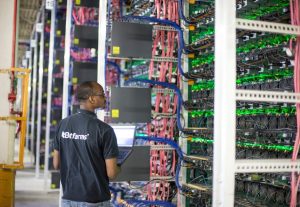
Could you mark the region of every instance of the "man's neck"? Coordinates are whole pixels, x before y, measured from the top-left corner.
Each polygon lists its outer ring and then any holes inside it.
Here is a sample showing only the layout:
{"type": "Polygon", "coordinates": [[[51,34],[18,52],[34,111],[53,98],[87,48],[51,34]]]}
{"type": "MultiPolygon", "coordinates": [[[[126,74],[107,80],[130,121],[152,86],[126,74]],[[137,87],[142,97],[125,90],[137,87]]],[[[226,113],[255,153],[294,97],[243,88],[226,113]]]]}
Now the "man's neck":
{"type": "Polygon", "coordinates": [[[80,105],[80,109],[85,110],[92,112],[96,111],[95,110],[94,108],[83,106],[85,105],[80,105]]]}

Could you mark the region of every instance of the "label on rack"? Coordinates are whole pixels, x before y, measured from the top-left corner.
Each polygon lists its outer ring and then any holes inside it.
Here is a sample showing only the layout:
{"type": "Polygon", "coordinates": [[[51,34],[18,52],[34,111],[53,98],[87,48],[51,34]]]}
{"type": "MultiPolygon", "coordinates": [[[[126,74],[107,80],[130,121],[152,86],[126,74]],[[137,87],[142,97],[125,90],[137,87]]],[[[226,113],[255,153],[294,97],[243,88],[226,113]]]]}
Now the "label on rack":
{"type": "Polygon", "coordinates": [[[36,26],[36,32],[40,32],[38,33],[43,32],[43,24],[41,23],[37,23],[36,26]]]}
{"type": "Polygon", "coordinates": [[[37,41],[38,40],[34,39],[30,41],[30,46],[32,47],[36,47],[37,45],[37,41]]]}
{"type": "Polygon", "coordinates": [[[120,47],[118,46],[113,46],[113,49],[112,54],[115,55],[119,55],[120,53],[120,47]]]}
{"type": "Polygon", "coordinates": [[[54,7],[54,0],[46,0],[45,8],[48,10],[52,10],[54,7]]]}
{"type": "Polygon", "coordinates": [[[25,56],[27,57],[25,58],[30,58],[31,56],[31,51],[26,51],[25,56]]]}
{"type": "Polygon", "coordinates": [[[79,44],[79,39],[77,38],[74,39],[74,44],[77,45],[79,44]]]}
{"type": "Polygon", "coordinates": [[[78,82],[78,78],[77,77],[73,77],[72,79],[72,83],[75,84],[79,83],[78,82]]]}
{"type": "Polygon", "coordinates": [[[57,30],[56,33],[57,36],[61,36],[61,31],[59,30],[57,30]]]}
{"type": "Polygon", "coordinates": [[[81,0],[75,0],[75,4],[78,5],[82,4],[81,3],[81,0]]]}
{"type": "Polygon", "coordinates": [[[119,118],[119,109],[112,109],[112,118],[119,118]]]}

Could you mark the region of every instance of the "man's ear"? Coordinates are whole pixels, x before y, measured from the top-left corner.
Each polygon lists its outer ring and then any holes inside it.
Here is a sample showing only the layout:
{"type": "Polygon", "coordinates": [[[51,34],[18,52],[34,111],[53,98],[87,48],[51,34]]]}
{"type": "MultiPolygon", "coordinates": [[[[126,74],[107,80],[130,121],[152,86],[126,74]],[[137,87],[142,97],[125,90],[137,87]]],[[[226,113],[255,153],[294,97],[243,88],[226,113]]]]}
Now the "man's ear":
{"type": "Polygon", "coordinates": [[[95,101],[93,96],[91,96],[88,98],[89,102],[93,104],[95,101]]]}

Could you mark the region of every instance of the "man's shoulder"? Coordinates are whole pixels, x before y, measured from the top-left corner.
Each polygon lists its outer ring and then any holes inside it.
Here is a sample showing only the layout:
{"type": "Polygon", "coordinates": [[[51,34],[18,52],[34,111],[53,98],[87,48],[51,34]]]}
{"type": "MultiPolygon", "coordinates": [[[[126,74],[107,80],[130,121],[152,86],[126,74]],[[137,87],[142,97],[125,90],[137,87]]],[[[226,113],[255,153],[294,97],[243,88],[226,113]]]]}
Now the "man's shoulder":
{"type": "Polygon", "coordinates": [[[113,128],[108,124],[98,119],[97,120],[97,121],[99,125],[99,127],[105,131],[108,130],[113,128]]]}
{"type": "Polygon", "coordinates": [[[71,115],[70,115],[67,117],[61,120],[61,122],[65,122],[71,120],[71,119],[76,118],[76,116],[79,114],[73,114],[71,115]]]}
{"type": "MultiPolygon", "coordinates": [[[[97,126],[98,127],[102,130],[105,131],[112,129],[112,127],[108,124],[102,121],[96,117],[86,116],[84,117],[91,120],[90,121],[92,120],[97,126]]],[[[80,119],[81,115],[80,113],[76,113],[76,114],[71,115],[63,119],[62,119],[60,123],[63,124],[69,122],[73,120],[77,120],[80,119]]]]}

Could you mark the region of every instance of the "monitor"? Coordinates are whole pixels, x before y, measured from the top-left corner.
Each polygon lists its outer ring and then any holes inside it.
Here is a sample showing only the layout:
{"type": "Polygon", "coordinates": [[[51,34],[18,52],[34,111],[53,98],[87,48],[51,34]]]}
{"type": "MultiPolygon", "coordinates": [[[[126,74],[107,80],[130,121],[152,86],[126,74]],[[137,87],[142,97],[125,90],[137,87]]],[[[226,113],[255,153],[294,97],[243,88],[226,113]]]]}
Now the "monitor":
{"type": "Polygon", "coordinates": [[[137,127],[130,125],[112,125],[112,129],[113,128],[116,135],[117,141],[118,146],[120,147],[124,146],[128,147],[132,147],[134,141],[135,133],[135,128],[137,127]]]}

